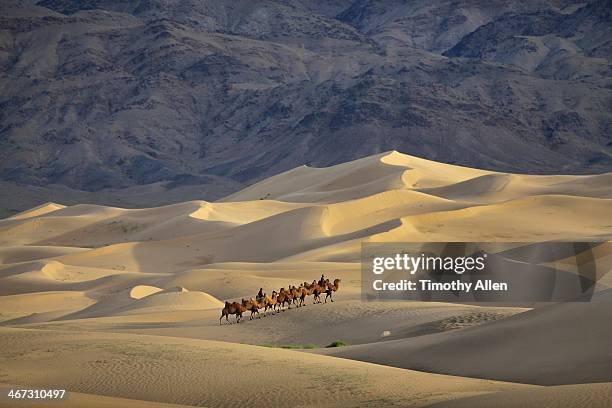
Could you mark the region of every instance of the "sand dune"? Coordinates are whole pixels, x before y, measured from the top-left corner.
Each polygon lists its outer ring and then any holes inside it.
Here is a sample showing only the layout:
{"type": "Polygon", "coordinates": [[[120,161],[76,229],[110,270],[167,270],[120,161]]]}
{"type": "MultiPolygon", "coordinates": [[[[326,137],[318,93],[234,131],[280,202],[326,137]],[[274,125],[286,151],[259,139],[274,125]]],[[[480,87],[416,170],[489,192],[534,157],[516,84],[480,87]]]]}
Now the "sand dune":
{"type": "MultiPolygon", "coordinates": [[[[35,217],[20,219],[14,219],[0,220],[0,242],[15,245],[42,245],[65,246],[91,246],[85,237],[87,233],[87,226],[94,223],[99,223],[118,214],[122,210],[108,207],[88,205],[78,205],[67,207],[35,217]],[[60,238],[71,234],[69,240],[60,238]],[[54,241],[57,236],[61,239],[54,241]]],[[[108,233],[103,236],[91,236],[87,239],[95,242],[102,241],[107,237],[108,233]]]]}
{"type": "Polygon", "coordinates": [[[191,235],[170,240],[124,243],[96,249],[86,253],[70,254],[57,259],[68,264],[112,269],[115,259],[120,260],[120,267],[131,270],[174,272],[214,263],[234,261],[255,262],[270,262],[288,258],[316,261],[338,261],[320,255],[321,252],[334,256],[337,252],[326,248],[335,245],[350,245],[352,254],[346,261],[359,260],[359,242],[368,240],[373,242],[430,241],[532,241],[573,239],[594,240],[608,239],[609,235],[606,220],[612,206],[612,200],[602,199],[544,195],[517,199],[503,203],[450,210],[436,210],[398,217],[403,208],[391,208],[383,214],[364,211],[352,211],[350,204],[319,206],[304,207],[215,233],[191,235]]]}
{"type": "Polygon", "coordinates": [[[405,187],[402,180],[403,168],[387,165],[379,159],[386,154],[382,154],[327,168],[314,168],[303,166],[269,178],[244,189],[225,198],[220,201],[247,201],[263,199],[271,199],[290,202],[336,202],[363,197],[391,189],[405,187]]]}
{"type": "Polygon", "coordinates": [[[612,401],[610,397],[612,392],[612,383],[596,383],[594,384],[578,384],[511,391],[469,397],[430,405],[431,408],[486,408],[490,407],[507,408],[521,407],[526,408],[572,408],[577,407],[608,408],[612,406],[612,401]]]}
{"type": "Polygon", "coordinates": [[[14,294],[31,292],[46,287],[58,290],[80,290],[93,289],[95,282],[107,277],[121,275],[127,276],[130,272],[117,265],[111,265],[107,268],[93,268],[82,266],[67,265],[54,259],[25,262],[0,266],[0,294],[14,294]]]}
{"type": "Polygon", "coordinates": [[[56,315],[68,314],[72,311],[80,310],[93,304],[95,300],[88,297],[83,292],[71,291],[63,291],[57,292],[53,291],[40,292],[0,297],[0,320],[10,320],[20,318],[27,316],[33,317],[34,314],[55,312],[56,315]]]}
{"type": "Polygon", "coordinates": [[[286,350],[209,341],[138,335],[43,331],[0,328],[0,340],[10,349],[0,356],[0,370],[5,382],[33,386],[49,386],[61,384],[73,391],[115,397],[204,406],[225,407],[270,405],[277,406],[290,402],[304,406],[361,406],[366,405],[415,407],[446,400],[453,397],[476,395],[481,393],[525,388],[529,386],[429,374],[286,350]],[[31,370],[33,364],[39,367],[44,365],[48,370],[31,370]],[[25,356],[16,360],[15,355],[25,356]]]}
{"type": "Polygon", "coordinates": [[[418,189],[422,192],[451,200],[463,200],[473,203],[495,203],[532,195],[562,195],[597,198],[612,198],[608,186],[612,181],[612,175],[608,174],[591,176],[539,176],[492,173],[483,175],[461,182],[439,187],[418,189]]]}
{"type": "Polygon", "coordinates": [[[192,290],[203,290],[221,299],[236,299],[253,296],[261,288],[266,288],[269,294],[273,288],[277,290],[290,284],[297,284],[317,278],[323,273],[343,279],[343,299],[356,299],[360,297],[359,265],[348,263],[291,262],[257,263],[235,262],[228,262],[219,264],[211,264],[199,269],[192,269],[174,274],[159,280],[158,284],[165,287],[182,286],[192,290]]]}
{"type": "Polygon", "coordinates": [[[224,304],[209,294],[199,291],[190,291],[181,287],[162,289],[146,285],[138,285],[132,288],[113,295],[104,297],[94,304],[69,315],[62,317],[63,320],[70,319],[77,319],[128,314],[181,311],[186,310],[204,310],[211,309],[220,310],[224,304]]]}
{"type": "Polygon", "coordinates": [[[85,291],[96,294],[114,293],[118,291],[128,289],[136,285],[154,283],[166,274],[128,271],[117,266],[113,269],[92,268],[66,265],[56,261],[33,261],[22,263],[0,266],[0,295],[12,295],[25,293],[44,292],[51,290],[58,291],[85,291]]]}
{"type": "Polygon", "coordinates": [[[309,305],[304,308],[294,309],[265,317],[255,317],[251,322],[248,312],[243,323],[235,324],[232,317],[229,324],[224,321],[219,325],[219,309],[162,311],[155,313],[124,313],[80,320],[57,320],[45,322],[26,322],[19,327],[50,330],[73,330],[77,327],[89,331],[131,333],[190,338],[279,347],[325,347],[338,340],[354,345],[408,338],[481,325],[519,313],[526,309],[501,307],[458,305],[429,302],[396,302],[381,304],[364,304],[359,301],[338,301],[324,305],[309,305]]]}
{"type": "MultiPolygon", "coordinates": [[[[26,407],[51,408],[58,407],[58,404],[65,408],[80,408],[84,407],[91,408],[114,408],[118,407],[133,408],[185,408],[189,405],[183,405],[163,403],[122,398],[109,397],[97,395],[74,392],[69,392],[69,398],[60,402],[56,401],[40,401],[32,402],[20,401],[18,405],[26,407]]],[[[0,384],[3,389],[22,389],[26,387],[11,384],[7,385],[0,384]]],[[[13,402],[4,402],[0,401],[0,407],[5,408],[10,408],[14,406],[13,402]]]]}
{"type": "Polygon", "coordinates": [[[129,296],[130,298],[138,300],[148,296],[162,291],[162,289],[154,286],[142,285],[138,285],[134,287],[129,291],[129,296]]]}
{"type": "Polygon", "coordinates": [[[394,220],[343,234],[328,235],[321,220],[325,215],[325,208],[308,207],[289,211],[261,220],[235,227],[228,231],[209,234],[201,234],[167,240],[119,244],[93,250],[83,254],[66,255],[57,259],[63,263],[103,268],[110,268],[117,264],[114,260],[119,259],[121,267],[131,270],[177,272],[185,269],[198,267],[212,263],[235,261],[254,262],[270,262],[318,247],[347,240],[364,238],[374,234],[395,228],[399,223],[394,220]],[[265,241],[259,238],[265,236],[265,241]]]}
{"type": "Polygon", "coordinates": [[[612,204],[612,200],[561,196],[551,196],[541,195],[522,198],[498,204],[471,207],[459,210],[409,216],[402,219],[405,231],[399,229],[390,233],[372,237],[371,240],[376,242],[412,240],[419,242],[472,241],[516,241],[535,242],[549,240],[608,240],[610,235],[606,225],[612,204]]]}
{"type": "Polygon", "coordinates": [[[518,403],[567,404],[581,397],[598,405],[609,386],[593,384],[550,388],[496,382],[491,379],[536,384],[611,382],[609,293],[604,290],[611,284],[609,242],[612,235],[612,173],[588,176],[538,176],[500,173],[433,162],[392,151],[326,168],[300,167],[262,181],[217,202],[193,201],[146,209],[127,209],[84,204],[71,206],[49,203],[0,221],[0,319],[3,325],[22,329],[0,328],[0,342],[11,345],[0,353],[0,380],[11,384],[49,386],[59,382],[78,394],[70,404],[142,406],[144,401],[210,406],[294,405],[299,406],[424,406],[451,400],[470,406],[487,406],[493,397],[518,403]],[[577,264],[595,268],[598,293],[594,302],[547,305],[518,304],[512,307],[421,302],[361,303],[361,243],[366,242],[402,242],[471,241],[538,242],[548,240],[605,241],[592,252],[557,260],[553,266],[576,279],[577,264]],[[218,326],[223,301],[253,297],[260,287],[267,292],[319,278],[320,274],[343,280],[332,304],[312,305],[256,320],[218,326]],[[336,339],[353,345],[342,349],[317,349],[312,354],[255,345],[324,347],[336,339]],[[411,371],[407,368],[471,377],[475,379],[411,371]],[[345,358],[402,367],[385,367],[345,358]]]}
{"type": "Polygon", "coordinates": [[[135,304],[121,310],[118,314],[135,313],[149,313],[158,311],[162,312],[178,310],[200,310],[213,309],[218,310],[224,307],[224,303],[206,293],[198,291],[189,291],[181,287],[163,290],[140,299],[135,304]]]}
{"type": "MultiPolygon", "coordinates": [[[[61,401],[62,407],[71,408],[79,408],[83,407],[92,408],[114,408],[118,407],[133,408],[182,408],[189,407],[190,405],[167,404],[158,402],[144,401],[132,399],[122,398],[104,397],[100,395],[89,394],[85,394],[78,392],[70,392],[70,397],[66,400],[61,401]]],[[[57,401],[47,402],[32,402],[20,401],[18,406],[26,408],[32,408],[53,406],[57,406],[57,401]]],[[[12,408],[14,402],[6,403],[0,402],[0,407],[12,408]]],[[[6,385],[2,388],[24,388],[14,385],[6,385]]]]}
{"type": "Polygon", "coordinates": [[[413,339],[404,339],[376,344],[355,346],[326,352],[331,355],[388,365],[471,377],[486,378],[525,383],[548,385],[597,382],[612,382],[612,356],[609,351],[612,328],[608,323],[612,317],[612,289],[596,295],[592,302],[561,303],[539,308],[485,325],[460,331],[440,333],[413,339]]]}
{"type": "Polygon", "coordinates": [[[570,256],[550,264],[557,268],[575,273],[579,273],[581,269],[593,269],[600,284],[612,289],[612,242],[604,242],[602,244],[578,254],[575,256],[570,256]]]}
{"type": "Polygon", "coordinates": [[[124,209],[94,205],[77,205],[69,207],[62,207],[52,211],[44,212],[36,211],[31,215],[4,220],[0,220],[0,242],[4,241],[22,245],[39,245],[97,247],[128,241],[145,241],[175,238],[181,236],[221,231],[233,226],[251,222],[301,206],[296,204],[278,202],[212,203],[201,201],[192,201],[167,206],[147,209],[124,209]]]}
{"type": "Polygon", "coordinates": [[[35,207],[26,211],[21,212],[8,218],[15,220],[16,219],[21,219],[39,216],[53,212],[60,209],[65,208],[63,205],[49,202],[50,203],[45,203],[35,207]]]}
{"type": "Polygon", "coordinates": [[[267,198],[291,202],[301,202],[310,203],[315,202],[332,203],[365,197],[389,190],[418,187],[422,188],[433,187],[459,182],[487,173],[486,171],[433,162],[393,151],[380,154],[326,168],[315,168],[303,166],[269,178],[244,189],[225,198],[221,201],[245,201],[267,198]]]}
{"type": "Polygon", "coordinates": [[[5,246],[0,248],[0,265],[5,264],[19,263],[34,260],[50,258],[58,256],[86,251],[86,249],[81,248],[54,246],[5,246]]]}

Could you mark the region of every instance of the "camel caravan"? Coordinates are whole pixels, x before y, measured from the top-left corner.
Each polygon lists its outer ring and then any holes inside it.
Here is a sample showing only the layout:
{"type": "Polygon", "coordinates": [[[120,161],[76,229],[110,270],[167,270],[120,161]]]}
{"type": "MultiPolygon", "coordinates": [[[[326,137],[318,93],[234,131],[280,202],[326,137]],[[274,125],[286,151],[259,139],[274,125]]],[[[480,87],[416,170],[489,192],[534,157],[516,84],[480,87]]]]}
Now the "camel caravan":
{"type": "Polygon", "coordinates": [[[322,275],[319,281],[314,280],[309,285],[306,281],[298,286],[291,286],[287,289],[281,288],[278,292],[274,290],[271,295],[266,295],[261,287],[255,299],[243,299],[239,302],[230,302],[226,301],[219,321],[221,326],[224,316],[229,324],[229,315],[236,315],[236,323],[240,323],[245,312],[250,311],[250,321],[256,316],[260,317],[259,311],[263,308],[263,317],[269,310],[274,314],[285,310],[285,304],[289,310],[292,305],[299,307],[306,306],[306,297],[313,294],[313,304],[322,303],[321,295],[325,293],[324,303],[327,303],[328,298],[333,303],[333,293],[339,289],[341,279],[334,279],[333,283],[322,275]]]}

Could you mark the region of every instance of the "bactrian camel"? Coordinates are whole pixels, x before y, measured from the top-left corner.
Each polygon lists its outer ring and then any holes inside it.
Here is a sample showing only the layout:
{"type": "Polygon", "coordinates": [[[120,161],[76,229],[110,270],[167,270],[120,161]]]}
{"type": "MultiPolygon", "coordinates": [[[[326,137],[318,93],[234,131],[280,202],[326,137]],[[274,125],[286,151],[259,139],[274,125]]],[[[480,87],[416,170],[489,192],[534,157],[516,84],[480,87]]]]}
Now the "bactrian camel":
{"type": "Polygon", "coordinates": [[[242,320],[242,315],[247,309],[241,304],[237,302],[231,302],[226,301],[220,318],[220,324],[221,326],[221,321],[224,316],[229,323],[229,314],[236,315],[236,322],[238,323],[242,320]]]}
{"type": "Polygon", "coordinates": [[[229,315],[236,315],[236,323],[241,323],[243,313],[247,311],[251,311],[250,320],[252,320],[255,316],[259,317],[259,310],[264,309],[263,315],[270,311],[274,314],[284,310],[286,304],[289,310],[293,304],[297,307],[306,306],[306,300],[307,296],[313,295],[313,304],[322,303],[321,296],[325,292],[325,297],[324,302],[327,303],[328,298],[333,302],[333,293],[339,290],[341,279],[336,278],[332,283],[327,279],[318,281],[314,280],[309,285],[306,281],[296,287],[292,285],[288,286],[288,289],[280,288],[278,292],[273,291],[271,296],[264,294],[263,296],[249,299],[242,299],[241,302],[230,302],[226,301],[219,320],[221,325],[224,316],[229,324],[229,315]]]}

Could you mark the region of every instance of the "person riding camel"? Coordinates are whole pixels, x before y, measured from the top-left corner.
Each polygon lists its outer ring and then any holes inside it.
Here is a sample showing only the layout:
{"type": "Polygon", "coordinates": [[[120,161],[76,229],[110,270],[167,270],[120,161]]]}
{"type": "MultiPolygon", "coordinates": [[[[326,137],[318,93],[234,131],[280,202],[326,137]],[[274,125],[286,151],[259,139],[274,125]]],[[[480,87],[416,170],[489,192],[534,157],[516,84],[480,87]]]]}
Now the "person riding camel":
{"type": "Polygon", "coordinates": [[[324,286],[325,282],[325,279],[323,274],[322,273],[320,280],[319,279],[319,284],[320,286],[324,286]]]}
{"type": "Polygon", "coordinates": [[[263,292],[263,288],[260,288],[258,293],[256,297],[257,302],[260,302],[265,296],[265,294],[263,292]]]}

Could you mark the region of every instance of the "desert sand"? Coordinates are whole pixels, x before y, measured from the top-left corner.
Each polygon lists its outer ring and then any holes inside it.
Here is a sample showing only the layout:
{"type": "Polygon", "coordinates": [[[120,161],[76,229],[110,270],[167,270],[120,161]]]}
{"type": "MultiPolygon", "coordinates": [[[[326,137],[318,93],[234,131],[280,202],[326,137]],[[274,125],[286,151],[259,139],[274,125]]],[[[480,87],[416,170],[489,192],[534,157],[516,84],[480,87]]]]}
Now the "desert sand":
{"type": "Polygon", "coordinates": [[[585,407],[605,407],[610,406],[610,383],[597,383],[593,384],[581,384],[549,387],[487,394],[473,397],[468,397],[432,405],[431,408],[484,408],[488,407],[511,408],[515,407],[536,408],[562,408],[585,407]]]}
{"type": "MultiPolygon", "coordinates": [[[[612,173],[588,176],[541,176],[499,173],[438,163],[392,151],[327,168],[300,167],[260,182],[216,202],[192,201],[154,208],[128,209],[85,204],[70,206],[48,203],[0,221],[0,383],[21,386],[66,388],[73,393],[72,406],[144,406],[145,401],[190,406],[432,406],[484,406],[502,398],[508,406],[571,406],[577,401],[589,401],[590,406],[609,406],[612,389],[612,305],[609,242],[584,261],[598,264],[598,290],[592,302],[536,305],[455,304],[438,302],[361,302],[360,252],[362,242],[504,241],[508,242],[556,240],[609,241],[612,234],[612,173]],[[250,321],[248,313],[242,324],[218,324],[223,301],[254,297],[260,287],[268,291],[319,278],[320,274],[342,280],[334,303],[312,304],[250,321]],[[349,344],[346,348],[325,348],[336,339],[349,344]]],[[[576,259],[562,260],[562,269],[575,273],[576,259]]]]}

